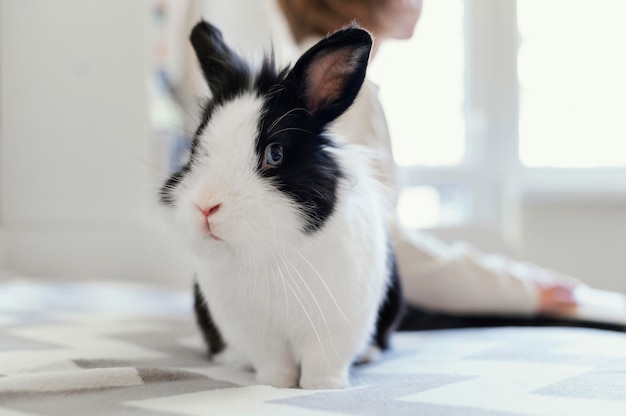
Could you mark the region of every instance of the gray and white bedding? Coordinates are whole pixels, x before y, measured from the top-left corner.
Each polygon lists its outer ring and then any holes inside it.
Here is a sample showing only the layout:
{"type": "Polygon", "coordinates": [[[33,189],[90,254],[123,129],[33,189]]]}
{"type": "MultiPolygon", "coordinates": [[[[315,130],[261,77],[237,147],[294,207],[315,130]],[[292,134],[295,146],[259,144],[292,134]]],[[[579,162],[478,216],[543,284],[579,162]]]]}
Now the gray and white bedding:
{"type": "Polygon", "coordinates": [[[29,281],[14,281],[0,284],[0,415],[225,415],[507,415],[626,415],[626,334],[593,329],[546,327],[513,327],[404,332],[394,336],[393,348],[376,363],[353,368],[351,378],[353,386],[347,390],[319,391],[274,388],[255,384],[253,374],[218,366],[208,361],[200,334],[195,327],[190,294],[147,287],[104,283],[78,284],[40,284],[29,281]]]}

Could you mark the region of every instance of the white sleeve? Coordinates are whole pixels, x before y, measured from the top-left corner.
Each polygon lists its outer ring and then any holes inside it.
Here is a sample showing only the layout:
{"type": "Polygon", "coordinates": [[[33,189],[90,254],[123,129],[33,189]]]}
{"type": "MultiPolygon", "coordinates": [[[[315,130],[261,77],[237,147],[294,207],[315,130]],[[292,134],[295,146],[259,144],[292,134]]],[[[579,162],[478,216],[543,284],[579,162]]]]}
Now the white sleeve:
{"type": "Polygon", "coordinates": [[[538,290],[528,274],[548,272],[535,266],[513,261],[503,256],[485,255],[466,243],[445,244],[431,236],[418,232],[413,233],[396,226],[392,231],[392,237],[405,297],[408,303],[440,312],[469,314],[532,315],[538,311],[538,290]]]}
{"type": "MultiPolygon", "coordinates": [[[[535,285],[528,275],[540,270],[496,256],[487,256],[466,244],[447,245],[426,234],[406,231],[394,224],[397,220],[391,223],[391,234],[406,299],[410,303],[426,308],[443,312],[474,314],[502,314],[530,315],[538,310],[538,293],[535,285]]],[[[366,81],[353,106],[337,121],[336,132],[348,142],[362,145],[380,154],[376,170],[381,181],[390,190],[385,196],[393,206],[397,202],[397,192],[395,168],[387,125],[382,107],[378,98],[378,87],[370,81],[366,81]]]]}

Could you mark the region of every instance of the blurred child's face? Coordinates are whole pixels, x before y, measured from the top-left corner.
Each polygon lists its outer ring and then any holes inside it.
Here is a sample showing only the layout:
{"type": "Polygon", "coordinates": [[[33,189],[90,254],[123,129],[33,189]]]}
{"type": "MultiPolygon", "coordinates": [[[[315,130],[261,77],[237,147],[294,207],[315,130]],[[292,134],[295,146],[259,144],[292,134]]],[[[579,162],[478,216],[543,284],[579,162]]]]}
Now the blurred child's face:
{"type": "Polygon", "coordinates": [[[331,33],[354,20],[371,32],[379,40],[390,39],[406,39],[411,37],[422,10],[422,0],[279,0],[284,13],[292,19],[292,30],[298,39],[314,34],[322,36],[331,33]]]}
{"type": "Polygon", "coordinates": [[[372,29],[377,36],[395,39],[408,39],[413,35],[414,29],[420,17],[422,8],[422,0],[386,0],[384,5],[380,8],[377,14],[377,27],[372,29]]]}

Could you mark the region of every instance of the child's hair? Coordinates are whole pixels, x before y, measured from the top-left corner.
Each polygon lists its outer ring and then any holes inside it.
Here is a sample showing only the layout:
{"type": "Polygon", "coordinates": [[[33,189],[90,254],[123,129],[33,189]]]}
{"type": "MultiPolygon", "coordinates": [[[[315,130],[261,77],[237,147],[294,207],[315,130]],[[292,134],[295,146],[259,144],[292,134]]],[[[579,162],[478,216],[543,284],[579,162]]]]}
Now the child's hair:
{"type": "Polygon", "coordinates": [[[379,11],[386,4],[386,0],[279,0],[280,7],[285,15],[296,40],[300,41],[308,36],[324,36],[354,21],[369,30],[375,33],[379,11]]]}

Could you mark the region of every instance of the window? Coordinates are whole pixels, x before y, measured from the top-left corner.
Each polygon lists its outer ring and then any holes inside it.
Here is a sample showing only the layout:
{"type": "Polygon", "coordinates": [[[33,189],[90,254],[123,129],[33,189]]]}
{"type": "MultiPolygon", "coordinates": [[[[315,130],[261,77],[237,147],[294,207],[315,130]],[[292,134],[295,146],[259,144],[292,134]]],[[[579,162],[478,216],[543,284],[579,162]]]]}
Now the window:
{"type": "MultiPolygon", "coordinates": [[[[457,167],[464,164],[466,157],[464,102],[464,2],[460,0],[449,0],[445,2],[426,2],[415,36],[407,41],[387,41],[370,67],[369,77],[381,86],[380,98],[386,112],[396,162],[410,172],[414,167],[435,168],[457,167]]],[[[421,179],[414,178],[408,181],[399,199],[398,213],[401,220],[407,227],[420,228],[457,224],[467,219],[469,196],[466,187],[456,181],[427,180],[425,176],[419,175],[421,179]]]]}
{"type": "Polygon", "coordinates": [[[622,0],[598,0],[591,2],[580,0],[524,0],[517,3],[520,44],[518,63],[520,90],[520,158],[523,164],[530,167],[593,167],[626,165],[626,44],[626,26],[624,22],[626,3],[622,0]]]}
{"type": "Polygon", "coordinates": [[[577,0],[448,0],[444,2],[425,2],[422,16],[413,39],[384,45],[372,66],[370,75],[381,87],[381,98],[387,114],[395,156],[400,167],[403,190],[399,202],[399,216],[408,227],[431,227],[468,222],[499,227],[504,217],[506,192],[513,183],[524,188],[538,184],[564,189],[583,186],[590,188],[623,179],[626,173],[626,56],[624,52],[626,4],[623,0],[599,0],[592,2],[577,0]]]}
{"type": "Polygon", "coordinates": [[[457,186],[446,187],[420,186],[409,186],[404,188],[399,198],[398,205],[398,215],[401,222],[408,228],[431,228],[437,226],[463,223],[465,219],[467,209],[466,205],[467,201],[467,192],[463,189],[457,186]]]}
{"type": "Polygon", "coordinates": [[[444,2],[428,2],[425,6],[414,37],[407,41],[387,41],[372,64],[369,77],[382,86],[380,97],[385,108],[394,150],[394,156],[398,164],[405,166],[415,165],[432,166],[456,165],[462,162],[465,156],[465,129],[463,109],[464,89],[464,39],[463,32],[464,6],[462,0],[448,0],[444,2]]]}

